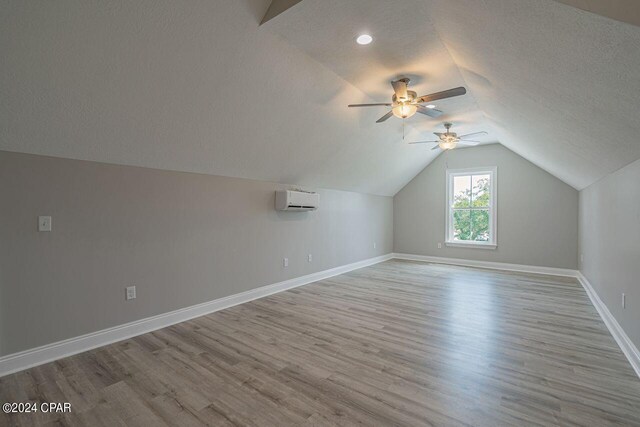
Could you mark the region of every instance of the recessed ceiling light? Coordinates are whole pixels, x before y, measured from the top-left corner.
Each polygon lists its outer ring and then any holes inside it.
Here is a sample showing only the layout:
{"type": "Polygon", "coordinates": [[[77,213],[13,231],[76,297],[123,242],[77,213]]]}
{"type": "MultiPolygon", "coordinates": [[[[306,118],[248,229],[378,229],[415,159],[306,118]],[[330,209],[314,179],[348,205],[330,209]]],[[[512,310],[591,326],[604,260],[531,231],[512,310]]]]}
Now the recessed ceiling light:
{"type": "Polygon", "coordinates": [[[358,36],[356,40],[357,43],[361,45],[367,45],[371,43],[373,39],[370,35],[366,34],[361,34],[363,35],[358,36]]]}
{"type": "Polygon", "coordinates": [[[429,105],[424,106],[427,108],[432,109],[436,108],[436,105],[431,104],[429,105]]]}

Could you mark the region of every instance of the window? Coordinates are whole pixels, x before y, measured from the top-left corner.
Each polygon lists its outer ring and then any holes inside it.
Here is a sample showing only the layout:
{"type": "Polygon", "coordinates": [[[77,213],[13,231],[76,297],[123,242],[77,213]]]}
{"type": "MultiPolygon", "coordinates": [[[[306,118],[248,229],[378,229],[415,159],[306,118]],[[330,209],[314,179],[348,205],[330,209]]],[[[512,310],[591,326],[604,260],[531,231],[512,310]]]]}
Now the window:
{"type": "Polygon", "coordinates": [[[456,170],[447,170],[447,221],[446,228],[447,232],[446,241],[446,246],[477,247],[491,249],[496,249],[496,168],[491,168],[456,170]]]}

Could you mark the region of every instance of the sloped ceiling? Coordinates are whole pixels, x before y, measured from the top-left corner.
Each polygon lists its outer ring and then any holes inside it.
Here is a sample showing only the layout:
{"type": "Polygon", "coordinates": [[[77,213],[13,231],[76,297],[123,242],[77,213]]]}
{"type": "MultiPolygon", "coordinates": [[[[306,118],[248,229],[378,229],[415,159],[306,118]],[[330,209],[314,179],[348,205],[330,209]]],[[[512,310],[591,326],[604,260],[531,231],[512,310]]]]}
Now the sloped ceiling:
{"type": "MultiPolygon", "coordinates": [[[[303,0],[262,26],[279,34],[378,102],[390,102],[393,91],[389,81],[402,77],[410,77],[410,88],[421,95],[466,85],[462,75],[429,19],[429,12],[423,0],[405,0],[398,2],[371,0],[354,1],[328,0],[303,0]],[[369,33],[375,35],[375,41],[367,46],[359,46],[354,39],[361,33],[369,33]]],[[[455,123],[454,131],[463,134],[483,130],[489,131],[489,136],[480,138],[486,142],[495,141],[472,94],[435,102],[438,108],[446,113],[437,120],[418,114],[406,120],[406,125],[409,129],[407,140],[434,140],[433,131],[444,131],[442,124],[445,120],[455,123]]],[[[380,130],[399,120],[395,118],[381,124],[374,124],[375,120],[387,112],[389,107],[373,107],[356,114],[375,116],[369,125],[380,130]]],[[[416,153],[430,150],[431,146],[411,146],[416,153]]]]}
{"type": "Polygon", "coordinates": [[[640,8],[637,0],[556,0],[556,1],[607,17],[624,22],[636,25],[640,25],[640,8]]]}
{"type": "Polygon", "coordinates": [[[452,120],[460,133],[488,130],[487,142],[498,141],[579,189],[640,157],[639,125],[640,28],[549,0],[406,0],[394,2],[378,0],[320,0],[284,1],[295,5],[259,26],[269,7],[270,0],[141,0],[134,2],[101,2],[6,0],[0,2],[0,149],[96,161],[229,176],[393,196],[438,154],[424,146],[411,146],[402,141],[402,122],[394,117],[383,124],[373,123],[384,111],[345,108],[348,103],[387,101],[391,93],[389,81],[402,75],[410,77],[419,95],[464,84],[470,90],[466,96],[437,103],[447,114],[440,121],[417,115],[406,121],[407,140],[427,138],[446,120],[452,120]],[[353,42],[360,31],[371,31],[376,41],[362,48],[353,42]]]}
{"type": "Polygon", "coordinates": [[[500,0],[487,0],[480,2],[469,0],[444,1],[433,1],[432,18],[487,118],[499,132],[499,139],[504,145],[578,189],[583,188],[640,157],[640,27],[619,22],[552,1],[500,0]]]}
{"type": "Polygon", "coordinates": [[[392,196],[438,154],[403,144],[400,120],[391,120],[383,126],[373,126],[379,114],[345,108],[349,102],[371,102],[367,95],[278,36],[258,26],[269,6],[269,0],[149,0],[100,2],[0,0],[0,150],[4,150],[294,184],[310,188],[329,188],[392,196]]]}
{"type": "MultiPolygon", "coordinates": [[[[624,23],[551,0],[439,0],[390,2],[382,0],[304,0],[266,23],[265,27],[279,34],[373,98],[384,101],[389,79],[400,74],[416,75],[420,92],[441,89],[463,82],[468,87],[470,96],[441,103],[451,120],[462,127],[489,130],[490,136],[579,190],[640,157],[640,27],[624,23]],[[374,43],[364,48],[353,44],[352,38],[360,32],[369,32],[375,37],[374,43]]],[[[414,126],[421,135],[432,130],[433,123],[423,121],[414,126]]],[[[598,12],[620,13],[620,9],[605,8],[598,12]]]]}

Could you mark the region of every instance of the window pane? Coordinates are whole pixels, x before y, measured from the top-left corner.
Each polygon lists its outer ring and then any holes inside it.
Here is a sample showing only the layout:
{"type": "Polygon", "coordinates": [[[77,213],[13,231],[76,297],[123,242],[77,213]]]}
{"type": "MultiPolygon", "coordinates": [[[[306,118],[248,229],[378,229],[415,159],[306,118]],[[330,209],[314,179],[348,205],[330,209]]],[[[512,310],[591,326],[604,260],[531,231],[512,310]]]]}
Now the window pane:
{"type": "Polygon", "coordinates": [[[453,208],[465,208],[470,206],[471,200],[471,178],[470,174],[465,176],[453,176],[453,208]]]}
{"type": "Polygon", "coordinates": [[[489,220],[489,211],[482,209],[480,210],[475,210],[471,211],[471,235],[470,240],[479,241],[489,241],[489,233],[490,229],[489,220]]]}
{"type": "Polygon", "coordinates": [[[470,240],[471,236],[471,219],[469,210],[457,210],[453,212],[453,236],[454,240],[470,240]]]}
{"type": "Polygon", "coordinates": [[[484,174],[482,175],[472,175],[472,206],[477,207],[489,207],[490,203],[490,174],[484,174]]]}

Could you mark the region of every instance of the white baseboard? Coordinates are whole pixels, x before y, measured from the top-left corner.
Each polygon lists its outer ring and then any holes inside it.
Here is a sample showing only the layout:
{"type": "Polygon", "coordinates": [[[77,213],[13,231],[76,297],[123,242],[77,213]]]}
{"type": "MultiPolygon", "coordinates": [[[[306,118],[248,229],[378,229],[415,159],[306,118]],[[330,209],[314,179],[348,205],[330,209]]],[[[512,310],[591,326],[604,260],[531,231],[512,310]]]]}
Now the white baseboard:
{"type": "Polygon", "coordinates": [[[420,261],[444,264],[465,266],[519,272],[545,274],[560,276],[577,277],[577,270],[560,268],[536,266],[496,262],[481,261],[453,258],[419,255],[400,253],[394,253],[393,257],[397,259],[420,261]]]}
{"type": "Polygon", "coordinates": [[[483,268],[530,273],[534,273],[574,277],[580,282],[597,311],[617,343],[629,361],[639,378],[640,376],[640,352],[631,341],[622,328],[610,312],[586,278],[580,271],[568,269],[515,264],[469,260],[463,259],[419,255],[399,253],[394,253],[393,258],[397,259],[428,262],[435,263],[483,268]]]}
{"type": "Polygon", "coordinates": [[[629,361],[639,378],[640,376],[640,352],[627,335],[593,288],[587,278],[578,270],[577,275],[578,280],[579,280],[597,311],[617,343],[629,361]]]}
{"type": "Polygon", "coordinates": [[[290,289],[311,283],[385,261],[393,258],[393,254],[388,254],[295,278],[203,303],[132,322],[20,352],[0,357],[0,377],[99,347],[169,326],[240,304],[290,289]]]}
{"type": "Polygon", "coordinates": [[[578,279],[607,327],[640,378],[640,353],[599,297],[588,281],[578,270],[481,261],[396,253],[376,257],[269,285],[200,304],[151,317],[65,340],[21,352],[0,357],[0,377],[109,344],[169,326],[240,304],[290,289],[311,283],[395,258],[399,259],[512,271],[546,274],[574,277],[578,279]]]}

